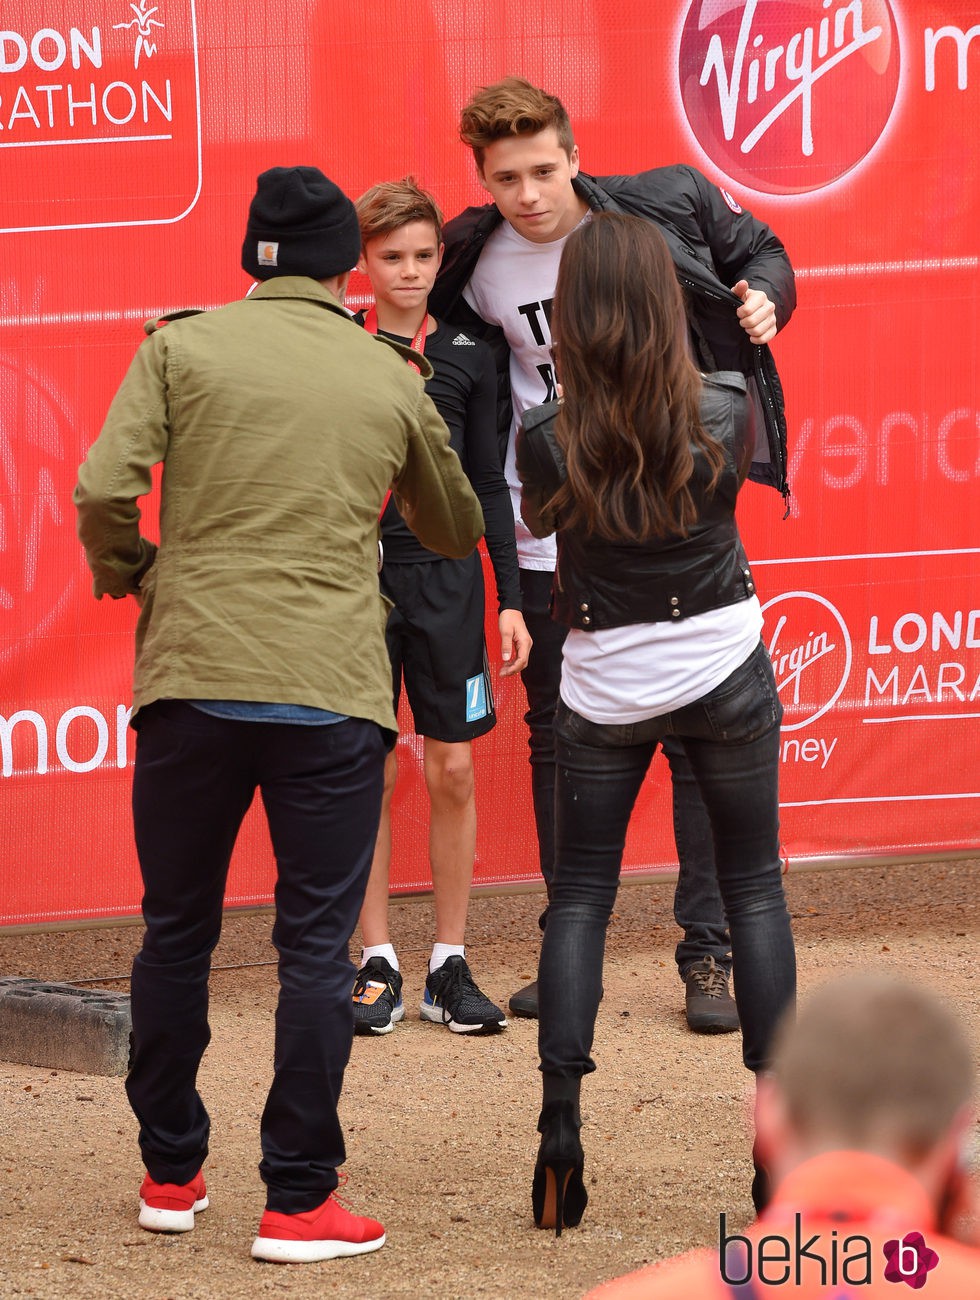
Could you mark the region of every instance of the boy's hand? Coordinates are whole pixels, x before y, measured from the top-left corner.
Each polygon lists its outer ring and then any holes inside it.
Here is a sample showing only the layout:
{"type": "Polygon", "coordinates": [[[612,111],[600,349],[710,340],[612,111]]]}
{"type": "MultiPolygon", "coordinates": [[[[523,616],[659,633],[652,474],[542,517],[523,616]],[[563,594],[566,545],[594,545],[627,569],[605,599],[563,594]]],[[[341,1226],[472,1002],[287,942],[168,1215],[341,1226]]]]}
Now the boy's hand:
{"type": "Polygon", "coordinates": [[[742,304],[736,311],[741,325],[753,343],[761,345],[769,342],[777,334],[776,312],[775,305],[761,289],[750,289],[747,281],[741,279],[732,289],[733,294],[742,299],[742,304]]]}
{"type": "Polygon", "coordinates": [[[518,610],[506,609],[500,612],[498,623],[501,641],[501,658],[503,662],[500,672],[500,676],[508,676],[520,672],[527,664],[532,642],[522,615],[518,610]]]}

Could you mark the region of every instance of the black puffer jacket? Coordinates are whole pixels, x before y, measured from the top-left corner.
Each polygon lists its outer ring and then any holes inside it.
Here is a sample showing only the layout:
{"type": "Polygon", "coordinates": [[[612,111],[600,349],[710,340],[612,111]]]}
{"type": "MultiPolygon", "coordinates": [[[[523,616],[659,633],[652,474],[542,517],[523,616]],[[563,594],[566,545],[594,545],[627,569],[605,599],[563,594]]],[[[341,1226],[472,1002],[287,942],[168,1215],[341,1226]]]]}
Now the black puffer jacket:
{"type": "Polygon", "coordinates": [[[588,631],[639,623],[676,621],[741,601],[755,594],[754,580],[735,524],[735,500],[747,473],[753,438],[751,412],[744,378],[739,372],[719,372],[704,378],[701,401],[701,420],[706,431],[725,448],[725,466],[712,493],[704,492],[711,473],[702,453],[696,449],[691,491],[700,513],[697,521],[686,536],[673,535],[636,542],[611,542],[576,528],[563,528],[545,506],[564,479],[564,459],[555,437],[554,422],[559,403],[549,403],[526,412],[517,442],[517,469],[522,482],[522,517],[534,536],[547,536],[558,527],[558,558],[552,594],[552,617],[566,625],[588,631]]]}
{"type": "MultiPolygon", "coordinates": [[[[594,178],[580,172],[572,185],[593,211],[623,211],[653,220],[667,240],[686,298],[697,362],[702,371],[738,370],[746,377],[756,414],[757,441],[749,477],[774,487],[789,498],[786,470],[786,424],[782,389],[770,347],[751,343],[735,313],[740,303],[730,289],[740,278],[765,291],[776,306],[777,327],[784,328],[796,305],[795,279],[785,248],[769,227],[732,203],[702,173],[689,166],[668,166],[634,174],[594,178]]],[[[446,253],[430,299],[430,310],[486,339],[494,349],[500,383],[499,427],[504,451],[510,430],[509,351],[501,330],[482,321],[464,300],[463,292],[489,235],[504,220],[495,205],[468,208],[445,227],[446,253]]]]}

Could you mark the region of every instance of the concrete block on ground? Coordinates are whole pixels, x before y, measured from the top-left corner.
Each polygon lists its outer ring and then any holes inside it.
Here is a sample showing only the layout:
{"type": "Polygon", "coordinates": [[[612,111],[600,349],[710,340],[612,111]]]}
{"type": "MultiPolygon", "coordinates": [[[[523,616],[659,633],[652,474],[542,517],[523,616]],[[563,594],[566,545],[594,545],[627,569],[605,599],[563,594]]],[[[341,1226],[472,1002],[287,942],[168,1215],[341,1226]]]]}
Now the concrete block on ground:
{"type": "Polygon", "coordinates": [[[22,1064],[111,1076],[125,1074],[128,1067],[131,1020],[129,996],[111,991],[17,977],[2,977],[0,981],[0,1060],[22,1064]]]}

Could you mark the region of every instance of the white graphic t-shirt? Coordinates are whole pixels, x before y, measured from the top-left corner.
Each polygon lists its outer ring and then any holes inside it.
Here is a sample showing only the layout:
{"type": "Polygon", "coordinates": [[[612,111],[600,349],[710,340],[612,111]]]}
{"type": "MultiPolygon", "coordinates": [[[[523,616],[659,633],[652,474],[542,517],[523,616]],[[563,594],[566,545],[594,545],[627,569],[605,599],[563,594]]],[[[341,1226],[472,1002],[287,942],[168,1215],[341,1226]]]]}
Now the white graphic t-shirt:
{"type": "Polygon", "coordinates": [[[534,539],[520,519],[520,484],[515,465],[515,433],[524,411],[557,396],[551,356],[550,315],[561,255],[567,236],[547,244],[528,241],[504,221],[489,237],[463,296],[483,320],[502,327],[511,351],[510,376],[514,413],[508,444],[505,472],[512,499],[519,564],[526,569],[553,571],[556,563],[555,538],[534,539]]]}

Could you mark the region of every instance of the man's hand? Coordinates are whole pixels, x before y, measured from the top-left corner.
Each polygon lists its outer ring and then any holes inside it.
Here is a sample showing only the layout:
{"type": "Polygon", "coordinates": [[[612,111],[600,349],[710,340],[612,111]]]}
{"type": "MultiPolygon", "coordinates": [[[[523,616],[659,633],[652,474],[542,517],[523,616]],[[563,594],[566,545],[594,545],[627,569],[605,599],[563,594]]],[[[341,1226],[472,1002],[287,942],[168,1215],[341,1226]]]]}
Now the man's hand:
{"type": "Polygon", "coordinates": [[[506,609],[500,612],[498,623],[501,642],[501,658],[503,662],[500,671],[500,676],[514,675],[526,667],[532,642],[522,615],[518,610],[506,609]]]}
{"type": "Polygon", "coordinates": [[[761,289],[750,289],[747,281],[741,280],[732,287],[732,292],[742,300],[742,304],[736,311],[741,325],[753,343],[761,345],[769,342],[777,334],[776,312],[775,305],[761,289]]]}

